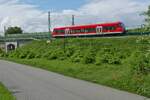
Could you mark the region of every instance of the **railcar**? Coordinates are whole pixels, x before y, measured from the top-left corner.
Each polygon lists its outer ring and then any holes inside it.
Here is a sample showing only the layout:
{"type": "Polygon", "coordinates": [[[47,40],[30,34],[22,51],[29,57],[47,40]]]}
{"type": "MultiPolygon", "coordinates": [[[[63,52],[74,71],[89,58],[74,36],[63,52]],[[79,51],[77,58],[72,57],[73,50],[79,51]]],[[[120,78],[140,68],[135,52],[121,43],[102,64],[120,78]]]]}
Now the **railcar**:
{"type": "Polygon", "coordinates": [[[106,35],[105,36],[109,35],[124,34],[125,32],[125,25],[121,22],[111,22],[113,23],[108,23],[96,24],[86,25],[74,26],[70,26],[64,27],[54,28],[52,33],[52,37],[56,38],[59,37],[73,37],[88,36],[102,36],[106,35]]]}

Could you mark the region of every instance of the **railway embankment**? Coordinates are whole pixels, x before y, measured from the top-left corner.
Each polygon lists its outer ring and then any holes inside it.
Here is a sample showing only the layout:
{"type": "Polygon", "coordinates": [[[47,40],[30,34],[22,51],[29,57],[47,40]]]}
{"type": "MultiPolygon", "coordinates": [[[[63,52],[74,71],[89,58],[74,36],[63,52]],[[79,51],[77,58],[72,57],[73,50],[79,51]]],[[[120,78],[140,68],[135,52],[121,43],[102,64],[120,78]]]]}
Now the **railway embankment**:
{"type": "Polygon", "coordinates": [[[150,40],[150,36],[131,36],[133,37],[117,38],[70,38],[56,39],[51,42],[53,43],[46,43],[46,41],[34,41],[14,51],[1,55],[3,58],[24,64],[31,65],[35,67],[59,73],[65,75],[84,80],[111,87],[127,91],[148,97],[150,97],[150,40]]]}

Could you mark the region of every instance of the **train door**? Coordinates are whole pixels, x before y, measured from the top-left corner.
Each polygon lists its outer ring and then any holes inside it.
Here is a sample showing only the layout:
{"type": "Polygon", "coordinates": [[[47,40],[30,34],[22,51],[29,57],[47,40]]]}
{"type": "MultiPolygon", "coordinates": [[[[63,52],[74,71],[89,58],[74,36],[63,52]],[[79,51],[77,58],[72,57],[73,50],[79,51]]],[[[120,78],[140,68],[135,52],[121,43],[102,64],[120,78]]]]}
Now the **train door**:
{"type": "Polygon", "coordinates": [[[64,36],[66,36],[70,34],[70,30],[71,29],[67,28],[65,30],[64,36]]]}
{"type": "Polygon", "coordinates": [[[96,29],[96,33],[99,34],[103,34],[103,27],[101,26],[97,26],[96,29]]]}

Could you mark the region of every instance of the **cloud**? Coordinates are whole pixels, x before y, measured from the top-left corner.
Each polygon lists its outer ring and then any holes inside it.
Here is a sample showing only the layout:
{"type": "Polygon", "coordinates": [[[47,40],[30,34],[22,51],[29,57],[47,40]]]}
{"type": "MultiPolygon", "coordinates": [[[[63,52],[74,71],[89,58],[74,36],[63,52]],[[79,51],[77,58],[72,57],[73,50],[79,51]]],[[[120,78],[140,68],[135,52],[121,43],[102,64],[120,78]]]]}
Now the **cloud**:
{"type": "MultiPolygon", "coordinates": [[[[52,27],[71,25],[71,15],[74,14],[75,16],[75,20],[76,24],[84,24],[97,23],[115,21],[120,21],[125,22],[126,26],[130,27],[139,25],[143,23],[143,17],[138,15],[142,12],[145,11],[150,3],[150,1],[148,0],[144,0],[146,1],[142,2],[139,0],[87,0],[86,4],[82,5],[81,7],[76,10],[69,9],[65,9],[60,12],[52,12],[51,15],[52,27]]],[[[48,24],[47,17],[47,12],[40,9],[37,6],[29,4],[21,3],[20,0],[8,0],[10,1],[4,0],[0,0],[0,14],[1,12],[0,21],[0,33],[4,32],[3,31],[3,27],[6,26],[6,27],[13,26],[18,26],[22,27],[25,32],[32,32],[47,31],[48,26],[46,25],[48,24]]]]}
{"type": "MultiPolygon", "coordinates": [[[[67,14],[71,16],[71,14],[74,14],[75,16],[75,20],[76,24],[85,24],[100,23],[105,22],[122,21],[128,27],[137,27],[143,23],[144,23],[144,16],[140,16],[140,13],[147,10],[147,8],[150,3],[150,1],[149,0],[145,0],[142,2],[139,0],[87,0],[87,3],[83,5],[79,8],[76,10],[64,10],[60,13],[59,14],[63,15],[67,14]]],[[[69,24],[70,25],[68,21],[67,24],[69,24]]],[[[55,18],[57,18],[56,16],[55,18]]],[[[58,23],[57,25],[59,25],[58,23]]],[[[70,18],[71,20],[71,17],[70,18]]],[[[71,21],[70,22],[71,24],[71,21]]]]}
{"type": "Polygon", "coordinates": [[[45,11],[39,10],[38,9],[35,5],[24,4],[19,2],[21,1],[17,0],[12,0],[8,1],[4,0],[1,0],[0,3],[0,14],[1,12],[0,21],[0,32],[2,36],[3,34],[3,30],[4,26],[8,27],[13,26],[18,26],[22,27],[24,31],[29,32],[33,32],[46,31],[47,27],[47,13],[43,12],[45,11]]]}
{"type": "Polygon", "coordinates": [[[93,20],[97,17],[99,20],[99,22],[104,21],[104,22],[109,21],[115,21],[119,20],[124,22],[127,26],[133,26],[141,24],[143,21],[143,17],[138,15],[142,12],[145,11],[150,3],[150,1],[148,0],[144,2],[141,2],[137,0],[90,0],[90,2],[82,6],[79,10],[80,11],[90,15],[94,17],[93,18],[92,20],[93,20]]]}

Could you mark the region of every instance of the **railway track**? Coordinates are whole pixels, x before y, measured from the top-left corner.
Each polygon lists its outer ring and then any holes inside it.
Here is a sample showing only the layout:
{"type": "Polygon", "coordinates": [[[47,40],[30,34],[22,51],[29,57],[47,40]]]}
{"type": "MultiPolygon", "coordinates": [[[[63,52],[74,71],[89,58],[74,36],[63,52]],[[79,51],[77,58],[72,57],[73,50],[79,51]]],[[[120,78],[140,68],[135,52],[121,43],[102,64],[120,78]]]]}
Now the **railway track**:
{"type": "MultiPolygon", "coordinates": [[[[118,38],[122,37],[137,36],[141,36],[150,35],[150,32],[133,32],[135,33],[131,32],[127,32],[129,33],[121,34],[104,34],[100,35],[88,36],[79,36],[82,38],[96,38],[100,37],[111,38],[118,38]]],[[[25,37],[24,33],[23,35],[19,35],[19,37],[17,37],[17,35],[6,37],[0,37],[0,42],[4,42],[8,40],[12,40],[25,39],[32,39],[30,38],[34,39],[32,38],[39,39],[49,39],[47,38],[51,35],[47,34],[39,35],[35,34],[35,37],[32,33],[32,36],[25,37]]],[[[65,37],[68,38],[73,38],[71,37],[65,37]]]]}

